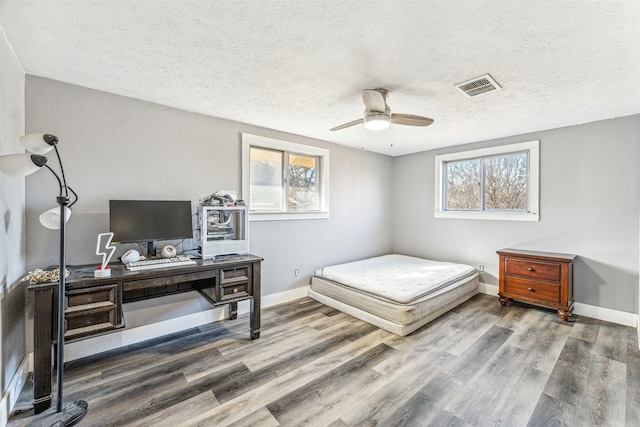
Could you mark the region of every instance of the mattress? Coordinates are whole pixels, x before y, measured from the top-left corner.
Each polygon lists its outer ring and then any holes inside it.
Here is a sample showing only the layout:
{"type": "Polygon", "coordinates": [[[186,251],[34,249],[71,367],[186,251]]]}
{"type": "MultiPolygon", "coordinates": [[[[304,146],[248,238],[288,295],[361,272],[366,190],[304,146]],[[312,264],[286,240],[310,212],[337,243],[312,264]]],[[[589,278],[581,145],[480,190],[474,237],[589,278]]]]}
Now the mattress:
{"type": "Polygon", "coordinates": [[[399,335],[405,335],[420,327],[478,293],[478,274],[475,268],[467,265],[434,261],[399,255],[387,255],[360,261],[317,269],[312,278],[309,296],[327,305],[399,335]]]}

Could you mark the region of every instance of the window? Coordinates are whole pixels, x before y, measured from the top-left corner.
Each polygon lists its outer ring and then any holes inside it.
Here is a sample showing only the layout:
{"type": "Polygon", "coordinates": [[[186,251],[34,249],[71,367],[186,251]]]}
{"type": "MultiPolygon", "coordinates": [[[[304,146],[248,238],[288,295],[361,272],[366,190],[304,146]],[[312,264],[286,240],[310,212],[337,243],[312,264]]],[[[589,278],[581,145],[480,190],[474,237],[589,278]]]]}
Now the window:
{"type": "Polygon", "coordinates": [[[248,204],[251,220],[310,219],[328,218],[329,151],[325,149],[282,141],[248,134],[242,134],[243,150],[242,156],[243,166],[243,196],[248,204]]]}
{"type": "Polygon", "coordinates": [[[435,218],[473,218],[477,219],[539,221],[538,197],[539,151],[539,141],[528,142],[437,156],[435,160],[436,177],[435,182],[435,218]]]}

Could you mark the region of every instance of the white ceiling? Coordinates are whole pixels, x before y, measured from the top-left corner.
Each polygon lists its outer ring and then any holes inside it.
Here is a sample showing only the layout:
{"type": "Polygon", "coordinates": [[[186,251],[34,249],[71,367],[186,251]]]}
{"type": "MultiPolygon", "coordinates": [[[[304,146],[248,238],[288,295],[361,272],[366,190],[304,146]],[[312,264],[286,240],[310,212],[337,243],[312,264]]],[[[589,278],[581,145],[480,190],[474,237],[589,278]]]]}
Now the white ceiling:
{"type": "Polygon", "coordinates": [[[396,155],[640,113],[640,0],[621,1],[491,0],[460,1],[306,0],[164,1],[84,0],[48,1],[0,0],[0,24],[27,73],[209,115],[392,155],[396,155]],[[327,129],[362,116],[361,88],[389,88],[389,104],[393,112],[429,116],[436,122],[427,128],[393,125],[385,131],[373,132],[358,126],[331,133],[327,129]],[[489,73],[504,89],[469,99],[453,85],[489,73]]]}

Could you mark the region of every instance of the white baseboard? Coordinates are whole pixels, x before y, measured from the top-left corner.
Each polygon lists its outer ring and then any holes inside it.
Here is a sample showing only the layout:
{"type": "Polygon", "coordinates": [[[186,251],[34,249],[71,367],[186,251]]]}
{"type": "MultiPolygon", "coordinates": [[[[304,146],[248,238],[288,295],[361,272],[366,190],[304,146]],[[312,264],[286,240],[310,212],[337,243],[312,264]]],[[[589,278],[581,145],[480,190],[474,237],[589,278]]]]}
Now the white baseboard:
{"type": "MultiPolygon", "coordinates": [[[[133,344],[186,329],[225,319],[229,316],[225,307],[219,307],[149,324],[126,329],[87,339],[70,343],[65,345],[65,361],[70,361],[113,349],[133,344]]],[[[303,287],[262,297],[262,307],[265,308],[301,298],[307,295],[308,286],[303,287]]],[[[250,305],[249,301],[240,301],[238,305],[238,315],[249,312],[250,305]]]]}
{"type": "Polygon", "coordinates": [[[485,294],[494,296],[498,297],[498,286],[487,284],[488,283],[479,282],[479,292],[485,294]]]}
{"type": "Polygon", "coordinates": [[[633,327],[635,327],[637,323],[638,315],[633,313],[596,306],[575,302],[574,303],[574,311],[576,314],[623,325],[633,327]]]}
{"type": "Polygon", "coordinates": [[[5,426],[8,422],[9,417],[26,382],[29,374],[33,369],[33,353],[28,353],[23,359],[2,397],[0,401],[0,426],[5,426]]]}
{"type": "MultiPolygon", "coordinates": [[[[623,311],[576,302],[574,302],[574,313],[580,315],[627,326],[636,327],[639,320],[636,314],[623,311]]],[[[485,294],[497,296],[498,294],[498,286],[484,283],[479,283],[479,292],[485,294]]]]}

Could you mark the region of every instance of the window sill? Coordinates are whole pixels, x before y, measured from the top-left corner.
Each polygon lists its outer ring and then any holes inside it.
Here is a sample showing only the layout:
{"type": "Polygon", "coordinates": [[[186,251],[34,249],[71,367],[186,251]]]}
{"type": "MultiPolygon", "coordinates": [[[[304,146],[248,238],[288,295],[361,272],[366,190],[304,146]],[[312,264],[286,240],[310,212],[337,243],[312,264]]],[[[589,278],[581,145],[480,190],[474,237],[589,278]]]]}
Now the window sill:
{"type": "Polygon", "coordinates": [[[434,218],[466,219],[483,220],[494,220],[517,221],[539,221],[540,219],[539,214],[535,212],[517,213],[511,212],[481,212],[445,211],[434,211],[434,218]]]}
{"type": "Polygon", "coordinates": [[[325,212],[308,212],[304,213],[300,212],[277,212],[279,213],[271,212],[249,212],[249,222],[260,221],[276,221],[299,220],[329,219],[329,211],[325,212]]]}

